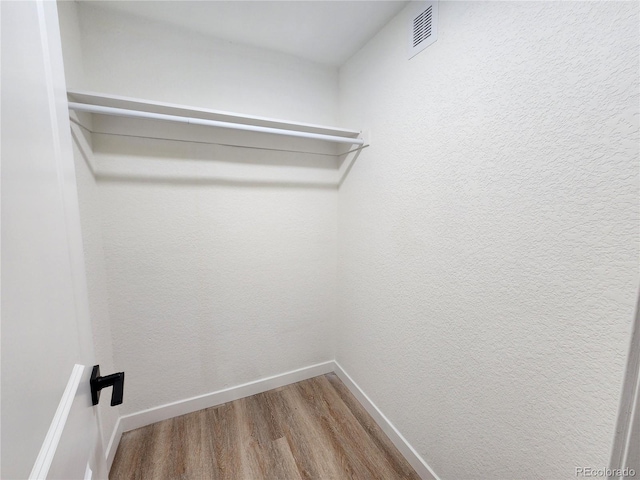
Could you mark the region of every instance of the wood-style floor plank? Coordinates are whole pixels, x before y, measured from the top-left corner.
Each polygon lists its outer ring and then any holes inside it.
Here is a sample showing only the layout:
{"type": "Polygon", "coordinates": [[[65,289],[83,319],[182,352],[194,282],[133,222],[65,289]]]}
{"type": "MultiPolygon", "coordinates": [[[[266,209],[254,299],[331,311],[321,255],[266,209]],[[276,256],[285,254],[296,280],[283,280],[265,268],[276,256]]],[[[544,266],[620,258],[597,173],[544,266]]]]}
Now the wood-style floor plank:
{"type": "Polygon", "coordinates": [[[272,460],[270,474],[272,478],[277,478],[295,480],[302,480],[298,467],[288,442],[286,438],[282,437],[271,442],[269,454],[272,460]]]}
{"type": "Polygon", "coordinates": [[[387,436],[359,402],[351,393],[334,372],[323,376],[330,383],[357,421],[367,433],[370,440],[374,443],[390,465],[395,469],[397,478],[419,478],[413,469],[387,436]]]}
{"type": "Polygon", "coordinates": [[[328,480],[356,479],[369,480],[420,479],[416,473],[362,406],[334,374],[328,374],[232,402],[161,422],[126,433],[122,437],[110,474],[110,480],[149,479],[188,480],[328,480]]]}
{"type": "Polygon", "coordinates": [[[240,471],[240,456],[235,453],[238,447],[237,437],[238,433],[233,422],[233,403],[229,403],[223,405],[205,410],[208,420],[210,431],[211,454],[215,462],[215,468],[210,478],[214,479],[229,480],[233,480],[234,474],[240,471]]]}

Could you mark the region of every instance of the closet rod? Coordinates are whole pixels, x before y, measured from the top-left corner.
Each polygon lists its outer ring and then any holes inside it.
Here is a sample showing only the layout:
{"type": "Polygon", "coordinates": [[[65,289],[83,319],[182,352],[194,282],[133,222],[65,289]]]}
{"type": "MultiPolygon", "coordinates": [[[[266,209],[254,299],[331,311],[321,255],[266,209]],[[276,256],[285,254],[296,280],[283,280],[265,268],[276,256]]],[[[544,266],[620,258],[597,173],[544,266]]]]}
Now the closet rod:
{"type": "Polygon", "coordinates": [[[365,140],[358,138],[352,138],[307,132],[249,125],[211,120],[157,113],[87,104],[73,102],[69,102],[68,105],[71,110],[110,115],[170,121],[181,123],[209,126],[273,134],[329,141],[337,143],[342,143],[354,145],[363,145],[365,140]]]}

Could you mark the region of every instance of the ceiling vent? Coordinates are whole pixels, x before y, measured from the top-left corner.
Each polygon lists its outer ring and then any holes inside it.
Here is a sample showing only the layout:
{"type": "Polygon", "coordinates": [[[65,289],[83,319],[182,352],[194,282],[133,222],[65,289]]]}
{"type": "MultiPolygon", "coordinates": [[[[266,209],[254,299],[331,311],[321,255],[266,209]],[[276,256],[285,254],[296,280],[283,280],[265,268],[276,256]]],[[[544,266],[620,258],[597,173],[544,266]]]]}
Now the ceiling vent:
{"type": "Polygon", "coordinates": [[[411,58],[437,40],[438,1],[432,1],[430,2],[421,2],[410,19],[409,30],[409,50],[408,57],[411,58]]]}

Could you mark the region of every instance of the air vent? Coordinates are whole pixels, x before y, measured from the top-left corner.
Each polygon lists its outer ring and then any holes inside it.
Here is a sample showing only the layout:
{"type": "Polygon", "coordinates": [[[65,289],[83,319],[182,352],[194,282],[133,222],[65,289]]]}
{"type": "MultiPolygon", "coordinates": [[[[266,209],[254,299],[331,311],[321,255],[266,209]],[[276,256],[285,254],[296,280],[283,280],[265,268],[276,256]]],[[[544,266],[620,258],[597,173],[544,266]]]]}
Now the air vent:
{"type": "Polygon", "coordinates": [[[432,2],[424,2],[419,4],[418,8],[410,18],[409,33],[409,58],[411,58],[437,40],[437,26],[438,4],[437,0],[432,2]]]}

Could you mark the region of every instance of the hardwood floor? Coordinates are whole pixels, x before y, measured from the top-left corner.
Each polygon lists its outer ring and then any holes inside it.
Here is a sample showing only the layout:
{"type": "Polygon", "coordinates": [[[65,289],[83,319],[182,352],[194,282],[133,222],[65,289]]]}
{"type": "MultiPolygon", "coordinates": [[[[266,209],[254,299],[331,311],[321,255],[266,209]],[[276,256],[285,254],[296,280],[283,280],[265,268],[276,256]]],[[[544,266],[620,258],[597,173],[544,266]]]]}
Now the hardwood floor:
{"type": "Polygon", "coordinates": [[[125,433],[119,445],[110,474],[110,480],[138,479],[287,480],[317,479],[322,480],[357,479],[369,480],[420,479],[416,473],[378,426],[335,374],[328,374],[249,397],[161,422],[125,433]]]}

